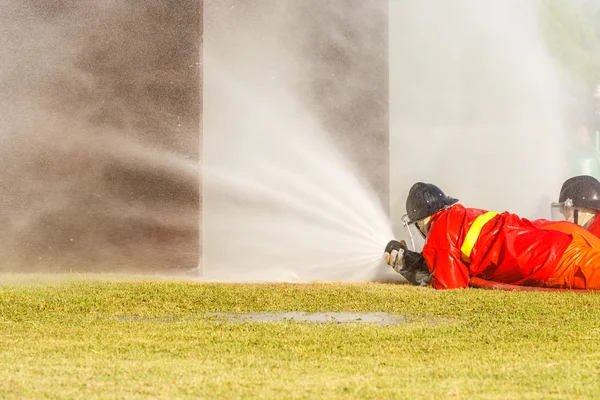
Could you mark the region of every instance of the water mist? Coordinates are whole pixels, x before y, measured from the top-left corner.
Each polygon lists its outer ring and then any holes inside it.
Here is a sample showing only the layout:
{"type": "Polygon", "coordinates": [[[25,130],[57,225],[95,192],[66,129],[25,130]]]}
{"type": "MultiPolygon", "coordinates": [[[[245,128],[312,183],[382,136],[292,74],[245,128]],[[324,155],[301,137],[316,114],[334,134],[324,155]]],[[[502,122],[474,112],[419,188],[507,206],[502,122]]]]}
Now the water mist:
{"type": "MultiPolygon", "coordinates": [[[[383,247],[393,236],[385,207],[365,175],[366,167],[351,160],[343,150],[347,141],[332,134],[315,108],[316,103],[307,103],[302,93],[314,64],[321,61],[302,58],[297,46],[308,33],[298,29],[299,8],[292,2],[281,2],[270,8],[272,19],[259,13],[261,5],[247,6],[236,12],[239,3],[232,2],[231,7],[207,1],[206,6],[204,61],[203,222],[204,261],[201,272],[204,279],[239,281],[340,281],[399,280],[403,278],[381,263],[383,247]]],[[[367,43],[345,43],[343,35],[337,40],[338,51],[343,52],[346,45],[367,45],[367,43]]],[[[355,4],[335,13],[357,12],[355,4]]],[[[353,153],[363,153],[369,149],[350,146],[353,153]]],[[[380,149],[380,158],[387,159],[387,147],[380,149]]],[[[349,99],[348,90],[339,100],[349,99]]],[[[346,77],[340,74],[335,78],[342,81],[346,77]]],[[[316,2],[311,12],[319,8],[316,2]]]]}
{"type": "Polygon", "coordinates": [[[411,184],[416,181],[434,182],[449,195],[460,199],[465,206],[512,212],[528,218],[550,218],[550,202],[556,199],[562,183],[566,178],[566,136],[563,122],[564,108],[561,99],[561,76],[556,64],[549,55],[539,26],[540,4],[536,1],[492,1],[460,0],[449,2],[405,0],[390,2],[390,147],[392,153],[403,155],[391,158],[391,193],[394,230],[399,236],[405,236],[399,218],[405,211],[405,199],[411,184]]]}
{"type": "Polygon", "coordinates": [[[388,22],[388,2],[347,0],[264,1],[204,0],[203,66],[199,56],[202,11],[195,0],[172,2],[123,2],[6,0],[0,7],[2,26],[0,56],[1,153],[0,268],[16,270],[160,271],[193,269],[203,254],[200,270],[204,279],[243,281],[286,281],[403,279],[380,262],[384,245],[392,238],[387,191],[389,185],[395,234],[403,237],[399,220],[410,185],[418,180],[435,182],[470,206],[518,212],[526,216],[542,216],[564,178],[559,87],[556,71],[539,35],[536,2],[459,0],[448,3],[428,0],[393,0],[389,2],[389,41],[382,26],[388,22]],[[388,75],[389,79],[390,141],[388,145],[388,75]],[[199,120],[203,119],[202,146],[199,133],[199,120]]]}
{"type": "MultiPolygon", "coordinates": [[[[301,94],[302,80],[314,62],[298,56],[297,43],[306,40],[291,12],[293,2],[279,2],[260,23],[235,24],[212,36],[208,25],[205,59],[205,231],[205,274],[219,279],[296,280],[376,279],[381,271],[390,272],[375,262],[383,244],[391,237],[388,219],[370,187],[361,179],[364,165],[348,163],[340,152],[343,147],[331,137],[312,104],[304,102],[301,94]],[[227,109],[229,117],[217,117],[227,109]]],[[[446,5],[436,1],[399,0],[389,2],[390,100],[390,182],[394,231],[398,237],[407,239],[400,222],[408,189],[416,181],[434,182],[468,206],[520,213],[524,217],[547,217],[549,204],[565,178],[564,139],[558,70],[547,53],[538,25],[538,2],[460,0],[446,5]]],[[[373,14],[364,13],[354,23],[371,25],[373,14]]],[[[336,12],[350,18],[356,9],[341,6],[336,12]]],[[[341,47],[351,44],[343,34],[336,37],[341,47]]],[[[246,22],[258,18],[246,9],[246,22]]],[[[337,79],[349,79],[341,73],[337,79]]],[[[361,154],[360,147],[350,149],[361,154]]],[[[353,83],[360,85],[360,75],[353,83]]]]}

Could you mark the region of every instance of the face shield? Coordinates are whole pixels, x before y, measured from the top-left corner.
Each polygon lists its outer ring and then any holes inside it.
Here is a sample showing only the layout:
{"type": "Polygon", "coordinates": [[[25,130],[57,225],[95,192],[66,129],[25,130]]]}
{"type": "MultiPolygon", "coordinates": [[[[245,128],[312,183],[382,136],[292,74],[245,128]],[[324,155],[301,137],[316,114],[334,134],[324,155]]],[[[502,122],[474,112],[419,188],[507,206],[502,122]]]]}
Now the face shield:
{"type": "Polygon", "coordinates": [[[421,220],[415,221],[415,225],[418,230],[423,238],[427,238],[426,237],[429,231],[430,226],[429,222],[431,217],[427,217],[421,220]]]}
{"type": "MultiPolygon", "coordinates": [[[[416,222],[411,224],[410,225],[408,216],[404,215],[402,218],[402,222],[410,240],[410,250],[417,252],[421,252],[425,244],[425,236],[428,231],[422,232],[416,222]]],[[[429,220],[429,218],[426,219],[429,220]]]]}
{"type": "Polygon", "coordinates": [[[573,207],[573,203],[571,199],[567,199],[563,202],[553,202],[551,205],[551,219],[557,221],[564,220],[578,224],[578,219],[579,215],[577,208],[573,207]]]}

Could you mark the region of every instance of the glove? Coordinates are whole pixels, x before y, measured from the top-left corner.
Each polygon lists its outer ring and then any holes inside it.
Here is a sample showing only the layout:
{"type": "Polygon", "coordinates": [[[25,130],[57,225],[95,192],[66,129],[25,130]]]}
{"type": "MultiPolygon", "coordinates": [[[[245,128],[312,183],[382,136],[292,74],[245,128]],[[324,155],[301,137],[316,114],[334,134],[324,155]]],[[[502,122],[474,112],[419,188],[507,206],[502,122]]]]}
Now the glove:
{"type": "Polygon", "coordinates": [[[385,257],[386,263],[392,267],[395,271],[400,273],[400,269],[403,267],[404,261],[404,254],[406,250],[408,250],[405,240],[400,241],[392,240],[386,245],[385,252],[385,257]]]}
{"type": "Polygon", "coordinates": [[[399,273],[410,283],[417,286],[427,286],[431,280],[431,275],[426,262],[422,254],[409,250],[404,240],[400,241],[392,240],[387,245],[385,249],[385,257],[386,263],[392,267],[395,271],[399,273]]]}
{"type": "Polygon", "coordinates": [[[427,264],[422,254],[408,250],[405,252],[402,269],[398,272],[407,279],[407,281],[413,285],[420,286],[428,286],[431,281],[431,274],[427,264]]]}

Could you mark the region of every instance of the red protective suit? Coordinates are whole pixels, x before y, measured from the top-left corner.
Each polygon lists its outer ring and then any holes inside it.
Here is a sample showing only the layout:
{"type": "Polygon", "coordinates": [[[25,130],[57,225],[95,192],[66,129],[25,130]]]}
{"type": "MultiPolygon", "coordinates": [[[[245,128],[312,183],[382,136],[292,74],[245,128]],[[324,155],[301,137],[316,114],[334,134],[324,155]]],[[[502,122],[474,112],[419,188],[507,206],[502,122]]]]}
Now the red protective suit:
{"type": "Polygon", "coordinates": [[[597,213],[589,227],[587,228],[588,232],[589,232],[600,238],[600,213],[597,213]]]}
{"type": "Polygon", "coordinates": [[[580,289],[591,289],[596,290],[600,289],[600,238],[591,233],[580,226],[566,221],[562,221],[549,224],[543,224],[543,229],[549,229],[563,232],[569,234],[572,238],[571,242],[561,257],[558,263],[555,271],[550,278],[546,281],[545,286],[553,288],[580,289]]]}
{"type": "MultiPolygon", "coordinates": [[[[535,286],[544,286],[555,273],[563,255],[574,239],[572,234],[562,229],[561,223],[545,220],[531,221],[507,212],[496,215],[483,226],[467,260],[461,253],[461,247],[470,228],[477,217],[487,212],[480,209],[466,208],[459,204],[455,204],[434,214],[431,219],[431,227],[422,253],[432,274],[432,286],[437,289],[467,288],[470,277],[478,277],[492,281],[511,284],[535,286]],[[547,229],[546,226],[557,226],[557,229],[547,229]]],[[[600,252],[596,261],[600,261],[600,252]]],[[[575,225],[567,223],[570,227],[575,225]]]]}

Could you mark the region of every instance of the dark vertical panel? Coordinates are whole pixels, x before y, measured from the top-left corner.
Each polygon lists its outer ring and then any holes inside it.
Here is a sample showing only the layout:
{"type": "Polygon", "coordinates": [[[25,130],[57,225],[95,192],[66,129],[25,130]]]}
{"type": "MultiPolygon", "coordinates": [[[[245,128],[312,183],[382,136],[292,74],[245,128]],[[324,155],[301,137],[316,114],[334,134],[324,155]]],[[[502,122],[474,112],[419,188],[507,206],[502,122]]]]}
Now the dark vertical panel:
{"type": "Polygon", "coordinates": [[[21,34],[11,30],[19,55],[14,51],[2,53],[23,71],[20,81],[13,76],[0,83],[0,97],[31,105],[26,118],[0,110],[4,124],[14,126],[15,139],[3,147],[8,166],[0,179],[3,205],[0,218],[5,221],[0,237],[0,249],[8,268],[28,269],[144,271],[186,270],[198,266],[200,234],[200,186],[198,166],[201,140],[201,53],[203,0],[166,0],[109,2],[60,0],[39,1],[23,0],[18,8],[3,11],[14,20],[15,27],[28,26],[21,34]],[[15,82],[16,89],[4,84],[15,82]]]}

